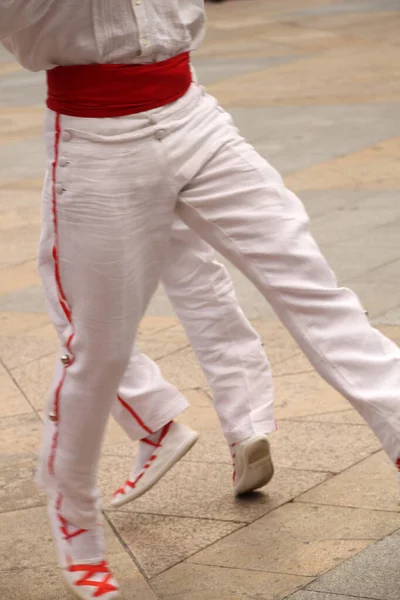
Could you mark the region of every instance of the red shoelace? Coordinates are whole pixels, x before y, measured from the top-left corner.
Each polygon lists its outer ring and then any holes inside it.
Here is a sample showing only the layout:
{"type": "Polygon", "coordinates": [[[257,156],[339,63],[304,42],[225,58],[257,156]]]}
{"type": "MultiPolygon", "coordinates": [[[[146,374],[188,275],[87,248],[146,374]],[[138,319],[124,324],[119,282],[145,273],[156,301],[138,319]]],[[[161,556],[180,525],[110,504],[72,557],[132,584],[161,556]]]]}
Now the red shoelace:
{"type": "MultiPolygon", "coordinates": [[[[92,597],[97,598],[114,591],[118,591],[118,587],[110,583],[110,579],[112,578],[112,574],[106,561],[102,561],[96,564],[83,564],[71,565],[67,568],[68,572],[75,573],[79,572],[84,573],[83,577],[75,582],[74,585],[81,587],[87,586],[97,588],[92,597]],[[97,581],[90,578],[100,574],[106,574],[103,580],[97,581]]],[[[57,515],[60,525],[60,530],[65,541],[69,542],[74,538],[88,531],[85,529],[79,529],[74,532],[70,532],[68,522],[61,514],[60,510],[61,508],[62,496],[60,494],[56,504],[57,515]]]]}
{"type": "MultiPolygon", "coordinates": [[[[134,481],[128,480],[125,482],[124,486],[118,489],[113,495],[115,497],[120,494],[124,495],[126,492],[126,487],[134,489],[139,481],[145,474],[145,470],[149,468],[154,460],[156,460],[157,456],[156,454],[152,454],[145,465],[140,473],[135,479],[134,481]]],[[[171,426],[172,421],[164,426],[161,432],[158,442],[154,442],[148,438],[144,438],[139,442],[145,443],[157,449],[162,447],[162,443],[168,432],[171,426]]]]}
{"type": "Polygon", "coordinates": [[[103,595],[114,591],[118,591],[117,587],[110,583],[112,576],[107,562],[104,561],[94,565],[87,565],[83,564],[75,565],[71,565],[67,570],[72,573],[85,572],[82,578],[75,582],[75,586],[88,586],[97,588],[93,596],[95,598],[103,596],[103,595]],[[101,573],[105,574],[104,580],[96,581],[90,578],[101,573]]]}

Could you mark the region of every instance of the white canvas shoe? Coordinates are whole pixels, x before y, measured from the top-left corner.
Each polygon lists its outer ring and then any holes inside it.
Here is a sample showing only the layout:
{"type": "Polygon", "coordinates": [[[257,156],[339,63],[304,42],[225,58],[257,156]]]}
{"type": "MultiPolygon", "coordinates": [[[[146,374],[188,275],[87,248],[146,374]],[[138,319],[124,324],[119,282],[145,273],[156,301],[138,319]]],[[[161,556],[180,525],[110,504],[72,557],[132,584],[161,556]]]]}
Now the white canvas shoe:
{"type": "Polygon", "coordinates": [[[194,431],[182,424],[172,421],[163,427],[160,434],[160,437],[157,443],[150,442],[154,449],[147,462],[139,473],[132,472],[130,477],[121,488],[117,490],[114,494],[112,502],[112,507],[119,507],[137,498],[143,494],[156,484],[191,448],[196,442],[199,436],[197,432],[194,431]]]}
{"type": "Polygon", "coordinates": [[[54,539],[57,547],[62,574],[66,584],[76,597],[82,600],[92,600],[98,598],[102,600],[115,600],[120,597],[119,587],[111,572],[107,562],[104,557],[104,544],[102,526],[98,525],[95,529],[87,530],[77,528],[66,520],[62,515],[62,496],[58,495],[56,499],[50,498],[48,509],[54,539]]]}
{"type": "Polygon", "coordinates": [[[234,472],[233,473],[233,481],[235,494],[240,495],[260,488],[267,484],[272,478],[274,473],[274,469],[271,457],[270,445],[266,435],[258,434],[231,446],[234,472]]]}

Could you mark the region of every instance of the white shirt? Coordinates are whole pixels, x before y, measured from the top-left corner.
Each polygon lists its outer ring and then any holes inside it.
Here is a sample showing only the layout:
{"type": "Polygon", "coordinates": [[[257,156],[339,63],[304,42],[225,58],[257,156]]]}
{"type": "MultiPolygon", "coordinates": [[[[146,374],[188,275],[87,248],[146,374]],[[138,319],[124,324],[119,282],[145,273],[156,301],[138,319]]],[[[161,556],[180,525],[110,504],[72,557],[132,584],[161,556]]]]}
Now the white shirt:
{"type": "Polygon", "coordinates": [[[164,60],[183,52],[196,49],[203,38],[205,25],[204,0],[0,0],[0,40],[25,68],[34,71],[49,69],[59,65],[102,63],[146,63],[164,60]]]}

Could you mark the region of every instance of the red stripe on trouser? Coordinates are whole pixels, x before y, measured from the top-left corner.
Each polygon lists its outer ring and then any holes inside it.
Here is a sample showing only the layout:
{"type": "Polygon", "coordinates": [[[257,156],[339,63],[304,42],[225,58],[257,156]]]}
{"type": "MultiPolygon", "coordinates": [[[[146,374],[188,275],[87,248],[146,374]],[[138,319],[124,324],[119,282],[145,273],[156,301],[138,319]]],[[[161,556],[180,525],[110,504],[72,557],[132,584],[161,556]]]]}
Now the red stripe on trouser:
{"type": "Polygon", "coordinates": [[[136,421],[139,425],[141,427],[149,434],[152,434],[153,432],[143,421],[139,416],[132,408],[128,403],[126,403],[118,394],[117,398],[120,403],[131,415],[136,421]]]}
{"type": "MultiPolygon", "coordinates": [[[[72,324],[72,315],[61,282],[59,264],[58,235],[57,204],[56,178],[59,153],[59,146],[61,134],[60,119],[60,115],[56,113],[55,122],[54,155],[52,165],[52,210],[54,239],[52,253],[54,268],[54,274],[59,302],[62,309],[69,323],[72,324]]],[[[59,434],[58,427],[60,407],[60,395],[65,380],[67,367],[73,363],[73,356],[69,364],[64,366],[63,373],[54,393],[53,416],[55,423],[55,430],[52,441],[48,465],[49,472],[54,476],[54,466],[59,434]]],[[[70,353],[74,334],[71,334],[66,345],[66,350],[70,353]]]]}

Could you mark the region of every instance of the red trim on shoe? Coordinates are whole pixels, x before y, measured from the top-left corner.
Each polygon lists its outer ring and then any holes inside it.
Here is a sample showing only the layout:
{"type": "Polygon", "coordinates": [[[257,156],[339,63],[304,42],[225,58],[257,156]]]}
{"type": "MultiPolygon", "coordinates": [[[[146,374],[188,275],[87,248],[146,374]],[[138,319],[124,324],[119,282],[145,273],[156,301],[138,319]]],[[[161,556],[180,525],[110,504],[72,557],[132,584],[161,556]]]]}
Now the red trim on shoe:
{"type": "Polygon", "coordinates": [[[103,561],[95,565],[87,564],[71,565],[67,570],[72,573],[84,572],[83,578],[75,582],[76,586],[90,586],[97,589],[93,595],[94,598],[100,597],[110,592],[119,591],[119,588],[110,583],[109,582],[112,577],[107,561],[103,561]],[[101,581],[94,581],[89,578],[92,577],[100,573],[103,573],[107,576],[101,581]]]}
{"type": "MultiPolygon", "coordinates": [[[[63,288],[60,275],[58,243],[57,195],[56,182],[57,167],[59,155],[59,147],[61,134],[60,115],[56,113],[55,120],[54,155],[52,165],[52,212],[53,220],[54,240],[52,252],[54,267],[54,275],[59,303],[69,323],[72,324],[72,314],[67,301],[63,288]]],[[[51,445],[48,467],[49,473],[54,476],[54,467],[58,441],[59,432],[58,427],[60,412],[60,395],[65,380],[67,368],[73,364],[74,359],[71,355],[71,360],[68,365],[64,365],[62,376],[54,394],[54,400],[53,411],[54,415],[55,429],[51,445]]],[[[67,342],[66,347],[67,351],[72,355],[71,350],[71,345],[75,334],[71,334],[67,342]]]]}
{"type": "Polygon", "coordinates": [[[397,468],[400,473],[400,458],[399,458],[396,463],[397,468]]]}
{"type": "Polygon", "coordinates": [[[131,415],[137,422],[149,435],[153,433],[153,431],[148,427],[147,426],[139,416],[132,408],[129,404],[122,399],[120,395],[118,395],[117,398],[120,403],[131,415]]]}
{"type": "MultiPolygon", "coordinates": [[[[128,487],[134,489],[139,481],[144,475],[146,470],[150,467],[152,462],[157,459],[157,454],[152,454],[144,466],[142,470],[139,474],[134,481],[128,480],[125,482],[124,486],[120,488],[115,492],[114,491],[113,497],[126,494],[125,488],[128,487]]],[[[159,440],[158,440],[157,444],[151,440],[144,438],[140,441],[151,445],[157,448],[162,448],[162,442],[166,436],[173,422],[172,420],[163,427],[159,440]]]]}
{"type": "MultiPolygon", "coordinates": [[[[120,590],[116,587],[108,582],[113,577],[106,561],[102,561],[96,564],[72,564],[67,567],[67,571],[72,573],[77,572],[85,572],[82,578],[73,584],[80,587],[87,586],[98,588],[92,597],[99,597],[107,593],[120,590]],[[107,576],[101,581],[93,581],[89,578],[100,573],[104,573],[107,576]]],[[[61,514],[62,495],[60,493],[57,498],[56,505],[57,516],[60,523],[60,530],[63,536],[63,539],[68,542],[75,537],[87,532],[87,529],[80,529],[73,533],[68,532],[69,523],[61,514]]]]}

